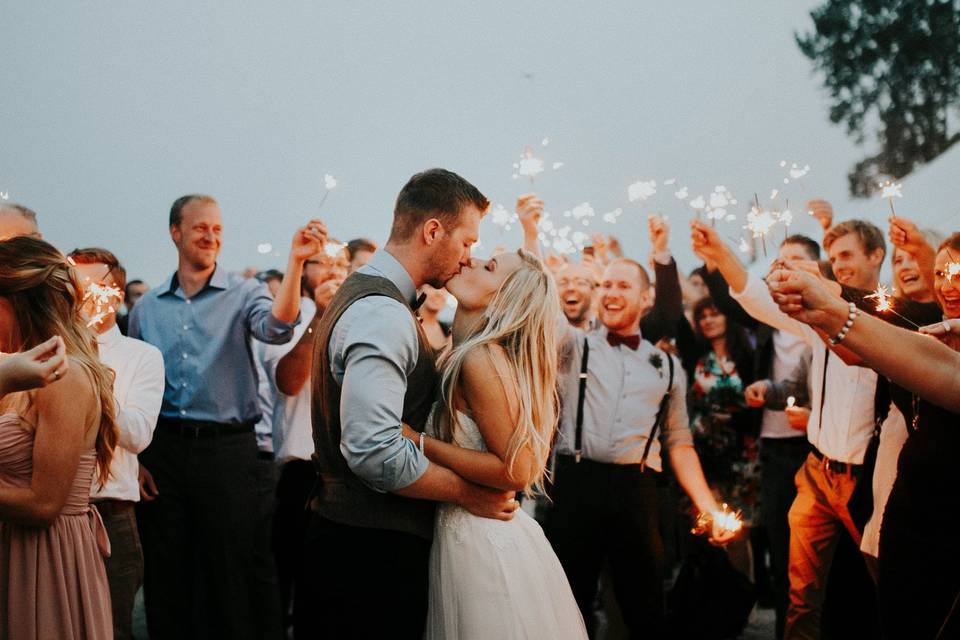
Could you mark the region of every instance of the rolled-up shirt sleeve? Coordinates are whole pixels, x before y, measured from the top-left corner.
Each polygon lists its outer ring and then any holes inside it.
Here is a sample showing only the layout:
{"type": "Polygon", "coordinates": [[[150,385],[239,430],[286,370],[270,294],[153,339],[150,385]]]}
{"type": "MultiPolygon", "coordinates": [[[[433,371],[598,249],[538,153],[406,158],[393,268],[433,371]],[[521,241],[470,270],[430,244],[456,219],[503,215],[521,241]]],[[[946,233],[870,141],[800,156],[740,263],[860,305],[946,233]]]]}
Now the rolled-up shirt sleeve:
{"type": "Polygon", "coordinates": [[[669,356],[674,362],[674,381],[670,393],[668,412],[663,431],[660,435],[662,446],[667,451],[678,446],[693,445],[692,431],[690,430],[686,400],[687,381],[685,371],[677,359],[673,356],[669,356]]]}
{"type": "Polygon", "coordinates": [[[351,470],[374,490],[381,492],[392,492],[412,484],[426,472],[429,462],[413,442],[402,436],[401,424],[408,377],[417,362],[419,348],[415,321],[408,309],[389,297],[377,296],[363,299],[353,304],[339,319],[331,337],[331,368],[335,378],[341,382],[340,418],[341,422],[341,452],[351,470]]]}
{"type": "Polygon", "coordinates": [[[272,313],[273,301],[266,283],[257,283],[247,296],[244,306],[244,314],[250,334],[256,339],[267,344],[281,344],[291,341],[294,329],[300,321],[300,313],[293,322],[284,322],[276,318],[272,313]]]}

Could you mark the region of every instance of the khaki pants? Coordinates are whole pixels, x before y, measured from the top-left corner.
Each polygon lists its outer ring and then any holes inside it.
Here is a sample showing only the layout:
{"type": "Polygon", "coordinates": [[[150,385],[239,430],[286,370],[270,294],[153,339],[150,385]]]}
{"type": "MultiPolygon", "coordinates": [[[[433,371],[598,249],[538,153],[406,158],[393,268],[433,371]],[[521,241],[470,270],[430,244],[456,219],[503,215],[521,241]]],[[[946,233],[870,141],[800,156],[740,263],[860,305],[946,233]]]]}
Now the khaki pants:
{"type": "Polygon", "coordinates": [[[859,479],[855,473],[829,471],[824,462],[811,453],[796,475],[797,496],[789,512],[788,517],[790,528],[789,565],[790,599],[784,638],[791,639],[819,639],[821,611],[827,579],[839,536],[845,528],[859,547],[861,535],[851,518],[847,505],[859,479]]]}

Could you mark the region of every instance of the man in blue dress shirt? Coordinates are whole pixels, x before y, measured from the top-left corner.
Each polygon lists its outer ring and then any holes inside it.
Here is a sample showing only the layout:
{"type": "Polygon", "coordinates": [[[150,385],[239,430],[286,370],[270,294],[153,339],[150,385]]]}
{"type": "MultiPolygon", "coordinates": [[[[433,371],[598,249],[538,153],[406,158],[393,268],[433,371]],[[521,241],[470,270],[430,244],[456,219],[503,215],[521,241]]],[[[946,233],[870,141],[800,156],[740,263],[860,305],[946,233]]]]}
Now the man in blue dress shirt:
{"type": "Polygon", "coordinates": [[[304,260],[322,250],[327,235],[324,223],[314,219],[295,233],[284,278],[275,299],[263,283],[230,275],[216,262],[221,248],[222,214],[214,197],[190,194],[176,200],[170,210],[169,231],[179,254],[177,272],[145,295],[131,314],[129,334],[161,349],[167,374],[159,421],[152,445],[140,455],[142,466],[152,474],[158,493],[141,507],[139,518],[145,558],[145,590],[149,635],[154,638],[225,637],[233,638],[280,637],[279,595],[265,594],[253,569],[257,546],[258,467],[254,425],[260,418],[257,402],[257,379],[249,346],[251,337],[273,345],[289,341],[299,319],[300,283],[304,260]]]}

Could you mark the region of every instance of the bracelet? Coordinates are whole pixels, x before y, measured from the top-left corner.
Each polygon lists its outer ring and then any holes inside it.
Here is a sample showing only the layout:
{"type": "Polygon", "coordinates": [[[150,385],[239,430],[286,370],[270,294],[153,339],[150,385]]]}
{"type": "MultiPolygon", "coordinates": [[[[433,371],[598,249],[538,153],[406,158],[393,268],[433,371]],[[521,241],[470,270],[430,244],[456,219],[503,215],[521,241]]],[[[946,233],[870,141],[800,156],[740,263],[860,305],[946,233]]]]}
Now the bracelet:
{"type": "Polygon", "coordinates": [[[424,453],[425,439],[425,433],[421,432],[419,435],[419,450],[422,455],[424,453]]]}
{"type": "Polygon", "coordinates": [[[834,346],[840,344],[846,337],[856,318],[860,314],[859,310],[853,302],[848,302],[849,310],[847,319],[844,325],[836,336],[829,339],[829,343],[834,346]]]}

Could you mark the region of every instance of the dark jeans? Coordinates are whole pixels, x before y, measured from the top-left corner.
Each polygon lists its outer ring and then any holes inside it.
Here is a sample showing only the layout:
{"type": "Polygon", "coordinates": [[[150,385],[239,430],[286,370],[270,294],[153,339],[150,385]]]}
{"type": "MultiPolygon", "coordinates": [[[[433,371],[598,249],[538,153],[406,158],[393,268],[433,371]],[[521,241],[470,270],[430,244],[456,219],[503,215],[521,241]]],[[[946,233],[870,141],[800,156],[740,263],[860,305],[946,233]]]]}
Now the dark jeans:
{"type": "Polygon", "coordinates": [[[572,457],[558,456],[554,484],[554,507],[550,514],[546,531],[567,576],[577,602],[588,628],[592,628],[593,606],[601,569],[605,560],[609,560],[615,596],[627,627],[634,638],[658,638],[664,636],[664,597],[663,588],[664,554],[659,525],[657,473],[651,470],[641,471],[638,465],[603,464],[585,460],[575,464],[572,457]]]}
{"type": "Polygon", "coordinates": [[[139,457],[144,467],[152,473],[159,493],[154,501],[140,503],[138,517],[145,558],[145,599],[148,627],[151,640],[171,638],[221,638],[242,639],[280,636],[281,628],[267,629],[264,622],[272,617],[264,611],[275,604],[279,613],[279,597],[266,595],[263,589],[263,564],[259,559],[270,554],[264,537],[262,489],[265,474],[258,458],[254,431],[203,438],[182,437],[164,428],[161,421],[150,446],[139,457]]]}
{"type": "Polygon", "coordinates": [[[430,541],[411,534],[343,525],[312,514],[305,540],[305,553],[295,587],[294,633],[297,640],[386,638],[401,640],[419,640],[423,638],[427,612],[430,541]]]}
{"type": "Polygon", "coordinates": [[[132,615],[136,593],[143,581],[144,569],[143,554],[137,528],[134,502],[115,500],[103,500],[95,503],[104,523],[111,545],[111,556],[103,558],[110,590],[113,618],[114,638],[121,639],[132,638],[132,615]]]}
{"type": "Polygon", "coordinates": [[[276,486],[274,515],[272,526],[272,548],[276,564],[283,615],[288,624],[293,621],[288,619],[293,601],[293,590],[295,577],[303,559],[304,539],[311,514],[307,504],[312,491],[316,483],[317,476],[313,463],[305,460],[290,460],[281,467],[279,479],[276,486]]]}
{"type": "Polygon", "coordinates": [[[787,438],[761,438],[759,455],[761,472],[760,483],[762,515],[769,543],[771,576],[775,602],[776,620],[776,637],[782,639],[789,600],[789,578],[788,571],[790,532],[788,520],[788,513],[797,493],[795,478],[797,472],[807,457],[811,448],[806,436],[787,438]]]}

